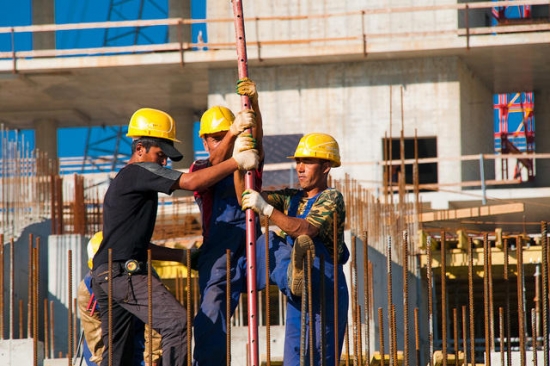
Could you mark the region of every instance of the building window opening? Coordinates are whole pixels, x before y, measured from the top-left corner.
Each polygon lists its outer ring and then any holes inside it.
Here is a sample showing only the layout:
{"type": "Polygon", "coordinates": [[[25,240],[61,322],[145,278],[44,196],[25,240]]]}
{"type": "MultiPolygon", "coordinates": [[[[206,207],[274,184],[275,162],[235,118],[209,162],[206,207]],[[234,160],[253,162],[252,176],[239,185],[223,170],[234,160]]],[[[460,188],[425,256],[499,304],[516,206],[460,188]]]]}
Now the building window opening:
{"type": "MultiPolygon", "coordinates": [[[[427,185],[438,184],[438,164],[431,159],[429,162],[422,162],[423,159],[432,158],[437,158],[437,139],[434,137],[426,138],[405,138],[404,140],[404,180],[407,190],[413,190],[416,182],[418,183],[420,191],[430,191],[435,189],[427,185]],[[418,158],[418,173],[415,172],[415,159],[418,158]],[[417,179],[414,178],[417,173],[417,179]]],[[[389,183],[387,185],[397,186],[399,182],[399,178],[402,172],[401,157],[401,138],[393,138],[391,139],[384,139],[383,143],[384,149],[384,160],[386,163],[384,167],[384,181],[389,183]]]]}

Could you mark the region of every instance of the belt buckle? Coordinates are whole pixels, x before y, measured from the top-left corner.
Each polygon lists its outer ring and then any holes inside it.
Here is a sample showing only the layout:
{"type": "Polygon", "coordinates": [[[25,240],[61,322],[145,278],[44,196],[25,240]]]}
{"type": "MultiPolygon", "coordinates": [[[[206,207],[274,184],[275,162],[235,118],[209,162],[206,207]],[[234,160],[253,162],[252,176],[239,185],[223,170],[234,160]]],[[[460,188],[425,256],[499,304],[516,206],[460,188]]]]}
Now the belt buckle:
{"type": "Polygon", "coordinates": [[[125,272],[130,275],[140,271],[141,269],[140,264],[137,260],[133,259],[132,259],[125,261],[124,268],[125,272]]]}

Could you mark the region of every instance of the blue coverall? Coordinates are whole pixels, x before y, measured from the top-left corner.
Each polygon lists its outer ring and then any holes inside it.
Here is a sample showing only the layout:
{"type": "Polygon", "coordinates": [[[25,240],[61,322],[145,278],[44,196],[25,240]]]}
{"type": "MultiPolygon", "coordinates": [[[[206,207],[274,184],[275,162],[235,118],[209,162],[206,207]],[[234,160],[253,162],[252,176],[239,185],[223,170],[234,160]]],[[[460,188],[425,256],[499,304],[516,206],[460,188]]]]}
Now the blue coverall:
{"type": "MultiPolygon", "coordinates": [[[[209,223],[203,223],[206,229],[197,264],[199,275],[199,285],[201,298],[200,307],[194,320],[194,332],[195,346],[193,355],[194,359],[193,364],[199,366],[221,365],[226,363],[226,315],[227,277],[226,250],[230,249],[231,263],[231,293],[230,297],[231,316],[236,309],[241,293],[246,291],[246,217],[237,200],[234,186],[233,175],[230,175],[212,187],[210,201],[213,209],[206,215],[203,211],[203,218],[210,216],[209,223]]],[[[203,207],[203,202],[197,201],[202,210],[209,210],[209,207],[203,207]]],[[[256,220],[256,232],[260,234],[259,220],[256,220]]]]}
{"type": "MultiPolygon", "coordinates": [[[[332,255],[319,240],[313,238],[315,246],[315,256],[311,273],[312,299],[323,299],[322,301],[314,300],[313,305],[314,345],[314,365],[321,365],[321,356],[323,356],[326,365],[335,365],[335,357],[340,358],[347,324],[347,315],[349,304],[349,294],[343,270],[343,265],[349,258],[349,251],[345,248],[344,256],[337,265],[338,281],[338,295],[337,313],[338,319],[338,349],[335,353],[334,322],[335,318],[334,297],[334,263],[332,259],[332,255]],[[321,273],[321,257],[324,265],[324,273],[321,273]],[[324,318],[324,329],[322,329],[322,313],[324,318]]],[[[270,279],[287,297],[287,306],[284,353],[284,366],[296,366],[300,364],[301,297],[297,297],[292,294],[289,287],[287,271],[290,264],[291,253],[294,242],[294,238],[288,237],[286,241],[272,232],[269,232],[269,245],[270,279]]],[[[256,245],[258,273],[257,274],[258,290],[265,288],[265,269],[259,269],[265,267],[265,245],[256,245]]],[[[303,218],[307,216],[315,199],[311,199],[301,215],[296,214],[300,193],[291,199],[288,216],[303,218]]],[[[311,353],[309,335],[309,320],[306,327],[306,361],[311,353]]],[[[257,243],[265,243],[265,238],[263,234],[257,239],[257,243]]]]}

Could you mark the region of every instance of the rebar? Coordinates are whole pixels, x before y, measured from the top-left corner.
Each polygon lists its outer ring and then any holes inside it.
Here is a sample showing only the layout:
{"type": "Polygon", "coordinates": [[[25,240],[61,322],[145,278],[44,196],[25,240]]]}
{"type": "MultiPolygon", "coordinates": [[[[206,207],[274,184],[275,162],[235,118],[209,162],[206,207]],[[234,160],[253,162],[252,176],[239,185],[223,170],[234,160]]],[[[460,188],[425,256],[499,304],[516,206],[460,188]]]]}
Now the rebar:
{"type": "Polygon", "coordinates": [[[457,309],[453,307],[452,311],[453,315],[453,337],[454,353],[455,359],[454,366],[458,366],[459,352],[459,345],[458,318],[457,309]]]}
{"type": "Polygon", "coordinates": [[[309,249],[306,254],[306,265],[307,271],[304,271],[304,276],[306,279],[304,286],[305,288],[307,284],[307,295],[308,315],[309,341],[309,356],[310,366],[314,366],[315,354],[315,341],[314,337],[315,323],[315,317],[313,311],[313,302],[312,287],[313,283],[312,278],[313,254],[309,249]]]}
{"type": "Polygon", "coordinates": [[[226,248],[226,328],[227,332],[226,337],[226,365],[229,366],[231,365],[231,250],[226,248]]]}
{"type": "Polygon", "coordinates": [[[393,362],[394,350],[395,346],[393,342],[392,334],[396,331],[393,326],[392,313],[393,297],[392,292],[393,292],[392,269],[392,239],[389,235],[387,239],[386,252],[386,266],[387,296],[387,302],[388,330],[388,338],[389,348],[388,352],[389,356],[389,364],[393,366],[393,362]]]}
{"type": "Polygon", "coordinates": [[[370,280],[371,276],[369,276],[370,270],[369,264],[368,243],[368,234],[369,233],[365,232],[363,242],[364,242],[363,249],[363,276],[364,298],[365,329],[365,358],[366,362],[370,362],[370,322],[371,304],[369,298],[371,293],[370,288],[370,280]]]}
{"type": "Polygon", "coordinates": [[[21,298],[18,302],[19,308],[19,326],[18,339],[22,339],[25,338],[24,331],[24,314],[25,312],[23,311],[24,307],[24,303],[22,299],[21,298]]]}
{"type": "Polygon", "coordinates": [[[532,338],[532,346],[533,358],[532,362],[533,366],[537,366],[537,330],[536,317],[537,319],[536,311],[533,307],[531,310],[531,318],[532,338]]]}
{"type": "Polygon", "coordinates": [[[518,328],[520,347],[520,355],[521,365],[525,365],[526,359],[525,329],[525,315],[524,292],[524,279],[523,256],[523,245],[521,237],[518,236],[516,249],[517,253],[517,286],[518,308],[518,328]]]}
{"type": "Polygon", "coordinates": [[[40,242],[39,236],[36,240],[36,246],[33,251],[34,273],[35,284],[34,288],[33,299],[33,335],[34,333],[33,342],[34,366],[38,366],[38,340],[39,318],[39,309],[38,302],[39,298],[40,280],[40,268],[39,264],[40,242]]]}
{"type": "Polygon", "coordinates": [[[511,365],[511,349],[510,345],[511,329],[510,301],[510,294],[509,271],[509,254],[508,239],[504,239],[504,244],[503,242],[504,249],[504,253],[503,278],[505,286],[505,319],[506,341],[507,365],[511,365]]]}
{"type": "Polygon", "coordinates": [[[49,325],[48,306],[48,300],[44,298],[43,303],[44,323],[44,348],[45,358],[50,358],[49,351],[49,336],[50,334],[48,330],[49,325]]]}
{"type": "Polygon", "coordinates": [[[462,346],[464,354],[464,362],[467,362],[468,351],[467,338],[468,333],[467,330],[468,329],[467,324],[467,309],[465,305],[464,304],[461,308],[462,328],[462,346]]]}
{"type": "Polygon", "coordinates": [[[15,303],[15,279],[14,256],[14,240],[12,237],[10,240],[10,299],[10,303],[9,326],[9,339],[14,339],[14,329],[13,329],[15,321],[14,313],[15,303]]]}
{"type": "Polygon", "coordinates": [[[153,271],[152,264],[152,254],[151,249],[147,249],[147,277],[148,299],[148,318],[147,322],[148,326],[147,329],[149,342],[147,343],[148,365],[152,365],[153,349],[152,350],[153,338],[153,298],[152,293],[153,285],[152,280],[153,276],[152,275],[153,271]]]}
{"type": "Polygon", "coordinates": [[[33,304],[33,295],[34,291],[33,290],[34,286],[33,279],[33,236],[31,232],[28,237],[28,267],[27,271],[28,275],[27,282],[28,280],[27,291],[28,289],[27,300],[27,314],[29,315],[27,318],[27,334],[30,339],[34,336],[33,331],[33,324],[32,326],[33,317],[30,315],[33,314],[32,308],[33,304]]]}
{"type": "Polygon", "coordinates": [[[473,241],[471,237],[468,240],[468,273],[469,295],[469,313],[470,335],[470,361],[471,365],[475,365],[475,331],[474,316],[475,312],[474,295],[474,284],[473,279],[474,275],[473,264],[473,241]]]}
{"type": "Polygon", "coordinates": [[[72,259],[72,250],[68,250],[68,261],[67,259],[68,274],[67,272],[68,277],[67,281],[68,287],[68,300],[67,304],[68,308],[68,327],[67,325],[68,331],[68,344],[67,357],[69,361],[73,359],[73,328],[72,330],[73,323],[72,312],[73,314],[72,304],[72,300],[73,296],[72,291],[72,286],[73,276],[72,272],[73,268],[72,259]]]}
{"type": "MultiPolygon", "coordinates": [[[[326,329],[326,306],[324,301],[320,301],[320,329],[326,329]]],[[[326,299],[326,284],[323,278],[320,284],[320,299],[326,299]]],[[[320,355],[321,359],[321,365],[326,366],[326,347],[321,347],[321,353],[320,355]]],[[[325,258],[322,253],[320,256],[320,273],[325,273],[325,258]]],[[[320,344],[325,346],[326,342],[325,332],[320,332],[320,344]]]]}
{"type": "Polygon", "coordinates": [[[544,366],[549,366],[549,342],[548,311],[549,313],[548,304],[548,295],[549,297],[548,288],[548,240],[547,223],[542,221],[541,226],[541,250],[542,258],[541,262],[542,288],[542,323],[543,331],[542,329],[543,344],[544,366]]]}
{"type": "Polygon", "coordinates": [[[49,305],[50,305],[49,309],[50,315],[50,338],[51,336],[49,355],[50,353],[50,357],[53,357],[55,348],[55,325],[54,306],[54,302],[50,301],[49,305]]]}
{"type": "Polygon", "coordinates": [[[442,350],[443,356],[442,365],[447,366],[447,300],[446,277],[446,241],[445,232],[441,232],[441,237],[440,246],[441,244],[440,252],[441,260],[440,258],[441,266],[441,315],[442,337],[442,350]]]}
{"type": "Polygon", "coordinates": [[[192,314],[191,305],[191,294],[192,290],[191,271],[191,256],[187,254],[186,265],[187,280],[186,303],[186,307],[189,315],[187,320],[187,348],[188,350],[187,365],[191,366],[192,362],[191,351],[191,340],[193,336],[192,327],[193,323],[192,319],[193,317],[189,314],[192,314]]]}
{"type": "Polygon", "coordinates": [[[426,275],[427,279],[428,303],[428,328],[429,348],[429,352],[428,365],[431,366],[433,365],[434,339],[433,304],[433,291],[432,268],[432,257],[431,238],[432,237],[428,236],[426,246],[427,262],[426,275]]]}
{"type": "Polygon", "coordinates": [[[0,232],[0,263],[2,264],[2,268],[0,271],[0,314],[3,314],[0,317],[0,340],[3,340],[5,335],[5,329],[4,316],[5,312],[4,303],[5,299],[4,298],[4,293],[5,287],[4,280],[5,282],[4,275],[5,271],[4,270],[4,235],[0,232]]]}
{"type": "MultiPolygon", "coordinates": [[[[338,233],[338,221],[337,214],[335,211],[333,214],[333,255],[334,277],[334,294],[333,292],[334,300],[334,345],[335,355],[339,354],[338,353],[339,347],[339,338],[338,331],[339,327],[338,308],[338,284],[339,280],[338,269],[338,245],[339,245],[337,233],[338,233]]],[[[337,356],[335,356],[335,366],[339,366],[339,361],[337,356]]]]}
{"type": "Polygon", "coordinates": [[[489,247],[487,235],[484,235],[483,246],[484,261],[483,265],[484,267],[483,284],[484,316],[485,345],[486,362],[487,366],[491,366],[491,361],[489,356],[491,349],[491,339],[489,327],[490,323],[489,322],[490,313],[489,310],[490,306],[489,301],[489,274],[490,270],[489,263],[489,247]]]}
{"type": "Polygon", "coordinates": [[[499,329],[500,347],[500,351],[501,365],[506,365],[504,342],[505,337],[504,328],[505,330],[504,323],[504,311],[502,307],[499,307],[499,329]]]}
{"type": "Polygon", "coordinates": [[[358,297],[357,280],[357,272],[356,249],[357,239],[354,234],[351,238],[351,263],[350,268],[351,290],[351,309],[353,329],[353,352],[355,356],[359,359],[359,351],[360,347],[358,343],[359,341],[359,332],[358,330],[360,322],[357,318],[358,297]]]}
{"type": "MultiPolygon", "coordinates": [[[[303,277],[301,299],[300,328],[300,366],[306,366],[306,359],[307,351],[306,347],[307,331],[307,295],[307,284],[308,280],[306,275],[304,272],[303,277]]],[[[302,267],[307,264],[302,262],[302,267]]],[[[305,262],[305,257],[303,261],[305,262]]]]}
{"type": "Polygon", "coordinates": [[[396,366],[398,365],[397,350],[397,332],[396,317],[396,313],[395,304],[392,304],[390,309],[391,311],[391,316],[392,328],[393,330],[390,335],[392,339],[393,347],[393,352],[391,361],[392,366],[396,366]]]}
{"type": "Polygon", "coordinates": [[[385,363],[385,357],[384,336],[384,325],[383,308],[379,307],[378,310],[379,333],[379,337],[380,361],[380,365],[384,365],[385,363]]]}
{"type": "Polygon", "coordinates": [[[419,309],[415,307],[414,312],[414,327],[415,349],[415,364],[416,366],[420,366],[420,340],[419,319],[419,309]]]}
{"type": "MultiPolygon", "coordinates": [[[[265,255],[265,270],[266,286],[265,290],[266,296],[265,295],[266,301],[265,305],[266,311],[266,366],[271,366],[271,318],[270,311],[271,313],[270,302],[270,264],[269,255],[265,255]]],[[[265,253],[269,253],[269,218],[266,217],[265,220],[265,253]]]]}
{"type": "Polygon", "coordinates": [[[112,248],[108,248],[108,269],[109,267],[108,276],[108,310],[107,308],[108,316],[108,366],[113,366],[113,316],[112,312],[113,302],[113,282],[112,284],[113,276],[113,257],[112,248]]]}
{"type": "Polygon", "coordinates": [[[407,231],[403,231],[403,295],[403,320],[404,326],[403,330],[404,334],[404,345],[403,354],[404,358],[403,362],[404,366],[409,366],[409,298],[409,291],[408,274],[409,268],[408,264],[409,252],[408,245],[409,247],[409,239],[407,231]]]}
{"type": "Polygon", "coordinates": [[[492,257],[492,253],[491,244],[489,241],[487,234],[484,239],[487,241],[488,253],[488,266],[489,270],[487,276],[488,274],[488,280],[489,302],[489,327],[490,347],[490,351],[494,353],[495,347],[495,338],[494,331],[495,333],[494,314],[494,302],[493,279],[493,275],[492,268],[493,270],[492,257]]]}

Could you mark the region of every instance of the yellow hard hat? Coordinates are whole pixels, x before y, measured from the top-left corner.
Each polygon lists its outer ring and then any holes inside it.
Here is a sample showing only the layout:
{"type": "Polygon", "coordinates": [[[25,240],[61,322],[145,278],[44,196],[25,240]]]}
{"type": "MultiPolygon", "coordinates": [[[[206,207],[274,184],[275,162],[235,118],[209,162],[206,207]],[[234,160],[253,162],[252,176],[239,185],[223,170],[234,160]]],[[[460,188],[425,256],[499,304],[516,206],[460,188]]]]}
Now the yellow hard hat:
{"type": "Polygon", "coordinates": [[[203,137],[203,135],[215,133],[223,131],[228,131],[230,127],[235,119],[235,117],[231,110],[225,107],[221,106],[214,106],[205,111],[201,117],[200,124],[199,137],[203,137]]]}
{"type": "Polygon", "coordinates": [[[311,133],[305,135],[301,138],[293,156],[287,157],[292,159],[299,158],[315,158],[328,160],[332,162],[332,167],[339,167],[341,163],[340,159],[339,146],[336,140],[330,135],[322,133],[311,133]]]}
{"type": "Polygon", "coordinates": [[[163,111],[151,108],[141,108],[134,113],[131,118],[128,127],[127,137],[135,138],[146,137],[153,137],[167,139],[176,142],[181,142],[176,139],[176,124],[174,120],[170,115],[163,111]]]}
{"type": "Polygon", "coordinates": [[[96,253],[97,252],[102,241],[103,240],[103,236],[102,231],[98,231],[100,232],[95,233],[89,241],[87,247],[88,261],[87,263],[89,268],[92,269],[93,267],[93,258],[96,253]]]}

